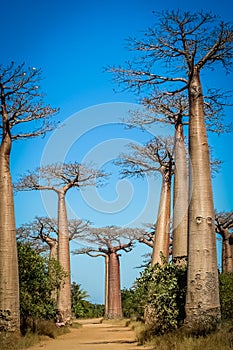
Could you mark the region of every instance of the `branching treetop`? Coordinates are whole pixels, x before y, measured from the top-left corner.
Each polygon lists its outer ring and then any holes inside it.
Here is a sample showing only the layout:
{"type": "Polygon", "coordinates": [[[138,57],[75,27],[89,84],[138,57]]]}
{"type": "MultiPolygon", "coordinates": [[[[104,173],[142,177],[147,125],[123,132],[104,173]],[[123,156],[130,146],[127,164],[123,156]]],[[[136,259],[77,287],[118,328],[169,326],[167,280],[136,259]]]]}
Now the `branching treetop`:
{"type": "Polygon", "coordinates": [[[78,187],[94,186],[100,184],[102,179],[107,175],[100,171],[75,162],[73,163],[58,163],[38,168],[32,172],[29,171],[27,175],[21,177],[15,185],[15,190],[19,191],[40,190],[53,190],[57,192],[61,190],[65,193],[72,187],[78,187]]]}
{"type": "Polygon", "coordinates": [[[160,85],[160,89],[165,83],[167,94],[172,94],[184,91],[188,88],[190,79],[195,69],[199,71],[204,67],[209,68],[214,63],[220,63],[228,72],[232,70],[233,47],[233,27],[228,23],[220,22],[217,17],[209,13],[200,12],[192,14],[191,12],[183,12],[179,11],[167,11],[160,13],[155,13],[157,21],[153,28],[149,28],[142,39],[129,38],[130,49],[141,53],[133,62],[128,62],[126,68],[118,67],[111,67],[107,69],[115,74],[115,78],[116,82],[125,84],[126,88],[128,88],[138,91],[144,86],[148,87],[156,85],[160,85]]]}
{"type": "Polygon", "coordinates": [[[38,83],[41,81],[41,70],[34,68],[25,68],[25,63],[18,66],[16,66],[13,61],[7,68],[0,65],[0,91],[1,107],[0,112],[1,116],[0,123],[1,137],[3,138],[5,134],[10,132],[11,138],[13,140],[38,136],[43,135],[54,128],[55,124],[51,122],[50,117],[59,110],[50,107],[49,105],[45,106],[43,102],[43,96],[39,89],[38,83]],[[23,126],[22,123],[27,123],[27,126],[23,126]]]}
{"type": "Polygon", "coordinates": [[[216,232],[220,234],[224,240],[229,238],[233,233],[233,211],[229,212],[215,212],[215,226],[216,232]]]}
{"type": "Polygon", "coordinates": [[[153,175],[158,171],[164,174],[169,173],[171,174],[173,170],[173,162],[174,138],[170,137],[165,138],[161,137],[156,137],[151,141],[144,146],[140,146],[136,144],[129,144],[129,150],[134,152],[129,152],[129,154],[121,154],[117,164],[122,166],[122,172],[121,172],[123,176],[143,176],[147,173],[153,175]]]}
{"type": "MultiPolygon", "coordinates": [[[[36,217],[33,221],[25,224],[21,226],[17,229],[17,240],[25,242],[26,241],[30,243],[35,248],[39,247],[43,249],[44,246],[39,243],[40,242],[47,243],[47,245],[55,245],[58,240],[57,235],[58,237],[58,223],[56,219],[47,217],[36,217]]],[[[73,219],[68,221],[68,225],[69,239],[72,240],[78,238],[79,235],[89,227],[89,222],[77,219],[73,219]]]]}
{"type": "Polygon", "coordinates": [[[99,256],[108,255],[112,253],[115,253],[121,250],[128,252],[132,250],[134,241],[141,237],[144,232],[142,229],[132,228],[123,228],[115,226],[109,226],[101,228],[89,228],[86,233],[78,238],[87,245],[86,247],[78,250],[73,251],[74,254],[87,254],[93,256],[93,252],[95,256],[99,256]]]}

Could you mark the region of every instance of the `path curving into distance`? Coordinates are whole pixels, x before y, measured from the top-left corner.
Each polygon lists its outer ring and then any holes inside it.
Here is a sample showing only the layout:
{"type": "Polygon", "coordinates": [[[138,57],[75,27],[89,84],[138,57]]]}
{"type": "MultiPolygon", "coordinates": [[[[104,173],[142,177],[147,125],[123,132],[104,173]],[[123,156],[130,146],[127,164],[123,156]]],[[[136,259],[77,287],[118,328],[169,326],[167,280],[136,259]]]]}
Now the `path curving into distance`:
{"type": "Polygon", "coordinates": [[[100,319],[92,319],[90,320],[82,320],[77,322],[82,324],[82,328],[71,328],[70,333],[65,334],[54,339],[50,339],[43,341],[35,346],[29,348],[29,350],[146,350],[152,349],[144,346],[138,346],[135,337],[135,333],[128,327],[123,326],[115,324],[108,323],[100,323],[100,319]]]}

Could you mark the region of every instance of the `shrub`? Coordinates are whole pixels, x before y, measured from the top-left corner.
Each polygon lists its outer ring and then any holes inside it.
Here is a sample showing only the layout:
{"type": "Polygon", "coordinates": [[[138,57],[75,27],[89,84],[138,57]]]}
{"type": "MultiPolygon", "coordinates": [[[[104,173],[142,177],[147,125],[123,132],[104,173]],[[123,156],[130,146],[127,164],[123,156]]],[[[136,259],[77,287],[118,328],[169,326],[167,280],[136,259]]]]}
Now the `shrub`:
{"type": "Polygon", "coordinates": [[[220,297],[221,311],[222,319],[228,320],[232,320],[233,318],[233,297],[232,299],[233,293],[233,273],[223,273],[219,275],[219,283],[220,297]]]}

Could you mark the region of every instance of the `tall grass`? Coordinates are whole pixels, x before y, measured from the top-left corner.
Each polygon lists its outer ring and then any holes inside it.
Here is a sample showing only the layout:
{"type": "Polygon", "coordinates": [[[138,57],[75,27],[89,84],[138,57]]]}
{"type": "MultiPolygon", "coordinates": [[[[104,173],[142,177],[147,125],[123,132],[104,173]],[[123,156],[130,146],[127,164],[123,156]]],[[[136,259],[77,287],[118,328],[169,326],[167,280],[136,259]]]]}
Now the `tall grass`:
{"type": "Polygon", "coordinates": [[[55,338],[58,336],[69,332],[69,328],[65,327],[57,327],[53,321],[38,320],[36,326],[36,332],[34,333],[28,330],[24,336],[17,336],[13,334],[5,333],[0,333],[0,350],[21,350],[26,349],[40,342],[46,336],[51,338],[55,338]]]}
{"type": "Polygon", "coordinates": [[[216,332],[209,334],[205,336],[193,336],[189,335],[181,330],[176,331],[162,335],[154,336],[150,328],[143,324],[139,322],[136,326],[134,322],[131,327],[134,328],[136,334],[136,338],[139,344],[143,344],[148,343],[153,349],[160,350],[214,350],[218,349],[225,350],[229,350],[233,349],[233,328],[232,324],[227,323],[223,323],[216,332]]]}

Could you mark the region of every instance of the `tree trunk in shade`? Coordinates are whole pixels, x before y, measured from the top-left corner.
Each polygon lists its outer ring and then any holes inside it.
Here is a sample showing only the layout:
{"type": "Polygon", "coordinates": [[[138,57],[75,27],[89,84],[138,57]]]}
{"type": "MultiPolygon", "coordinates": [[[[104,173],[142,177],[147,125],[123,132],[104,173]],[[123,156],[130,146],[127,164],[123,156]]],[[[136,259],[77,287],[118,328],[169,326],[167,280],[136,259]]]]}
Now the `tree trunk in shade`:
{"type": "Polygon", "coordinates": [[[120,278],[120,268],[119,255],[115,252],[111,252],[109,255],[109,269],[108,302],[108,318],[111,319],[117,319],[122,318],[122,308],[121,299],[120,278]]]}
{"type": "Polygon", "coordinates": [[[172,249],[172,253],[173,261],[178,264],[187,263],[188,245],[188,186],[187,167],[186,154],[182,122],[178,122],[176,125],[175,140],[175,159],[174,182],[174,197],[173,220],[172,249]]]}
{"type": "Polygon", "coordinates": [[[63,322],[66,324],[72,324],[71,303],[71,292],[70,269],[70,258],[69,239],[68,224],[64,191],[59,191],[58,194],[58,259],[62,267],[67,275],[64,279],[58,291],[58,313],[60,318],[59,322],[63,322]]]}
{"type": "Polygon", "coordinates": [[[156,225],[156,230],[153,248],[152,259],[152,266],[158,263],[162,264],[161,256],[161,252],[165,258],[168,259],[169,255],[170,231],[170,208],[171,186],[171,176],[170,172],[164,172],[163,174],[161,194],[156,225]]]}
{"type": "Polygon", "coordinates": [[[188,262],[188,274],[186,304],[186,325],[192,329],[197,329],[214,328],[220,319],[220,312],[219,291],[216,248],[215,225],[215,221],[211,179],[210,169],[209,150],[204,119],[203,98],[199,72],[195,66],[192,77],[190,77],[189,96],[190,110],[189,133],[190,176],[189,193],[190,200],[189,209],[189,229],[188,262]]]}
{"type": "Polygon", "coordinates": [[[10,331],[19,332],[20,326],[19,299],[19,289],[18,266],[15,220],[14,213],[14,204],[9,162],[11,146],[11,140],[10,136],[7,132],[2,141],[0,149],[0,331],[10,331]]]}

